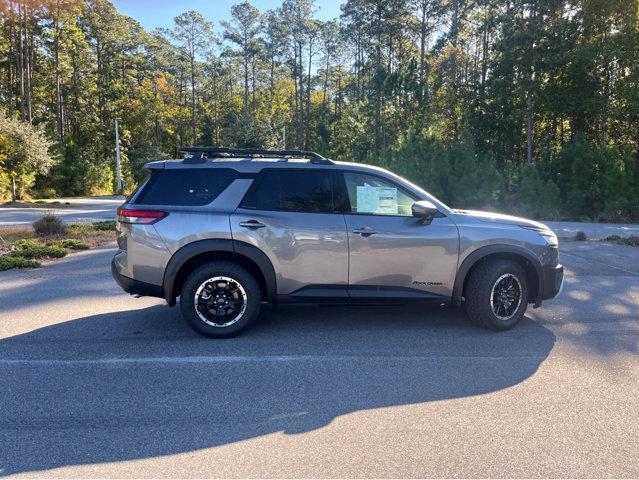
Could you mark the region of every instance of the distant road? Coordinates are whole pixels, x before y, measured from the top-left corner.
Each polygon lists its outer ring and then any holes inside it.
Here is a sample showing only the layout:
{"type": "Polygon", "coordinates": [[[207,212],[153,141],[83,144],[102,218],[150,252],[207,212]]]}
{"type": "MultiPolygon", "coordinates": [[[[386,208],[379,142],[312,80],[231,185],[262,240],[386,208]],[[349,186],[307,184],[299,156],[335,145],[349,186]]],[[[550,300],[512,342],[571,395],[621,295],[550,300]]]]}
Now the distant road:
{"type": "MultiPolygon", "coordinates": [[[[121,196],[105,196],[101,197],[81,197],[56,199],[62,203],[69,202],[72,206],[58,209],[44,208],[6,208],[0,207],[0,227],[31,224],[36,220],[46,211],[54,210],[67,223],[89,222],[114,219],[117,207],[123,202],[125,197],[121,196]]],[[[611,235],[618,235],[624,237],[633,236],[639,236],[639,224],[615,224],[571,222],[557,222],[549,221],[545,223],[560,237],[574,237],[578,231],[584,231],[589,239],[604,238],[611,235]]]]}
{"type": "Polygon", "coordinates": [[[612,235],[617,235],[621,237],[639,236],[639,224],[622,224],[600,223],[566,222],[557,222],[549,221],[544,223],[547,225],[560,237],[574,237],[578,231],[582,231],[586,234],[588,238],[595,239],[605,238],[612,235]]]}
{"type": "Polygon", "coordinates": [[[31,224],[47,211],[53,211],[58,215],[67,223],[73,223],[90,222],[108,220],[114,220],[117,207],[123,202],[125,197],[121,196],[102,196],[98,197],[83,197],[54,199],[62,203],[69,202],[71,206],[60,208],[11,208],[0,207],[0,227],[23,225],[31,224]]]}

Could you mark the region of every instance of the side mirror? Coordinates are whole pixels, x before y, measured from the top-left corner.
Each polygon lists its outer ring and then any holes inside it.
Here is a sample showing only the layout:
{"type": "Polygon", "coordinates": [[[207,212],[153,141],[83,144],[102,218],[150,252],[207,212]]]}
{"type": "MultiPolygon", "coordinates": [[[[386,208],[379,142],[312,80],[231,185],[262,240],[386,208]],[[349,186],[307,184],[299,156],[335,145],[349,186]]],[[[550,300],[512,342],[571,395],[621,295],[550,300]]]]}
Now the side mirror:
{"type": "Polygon", "coordinates": [[[414,203],[411,208],[413,216],[422,219],[424,224],[430,224],[433,218],[437,215],[438,211],[435,205],[429,201],[422,200],[424,201],[418,201],[414,203]]]}

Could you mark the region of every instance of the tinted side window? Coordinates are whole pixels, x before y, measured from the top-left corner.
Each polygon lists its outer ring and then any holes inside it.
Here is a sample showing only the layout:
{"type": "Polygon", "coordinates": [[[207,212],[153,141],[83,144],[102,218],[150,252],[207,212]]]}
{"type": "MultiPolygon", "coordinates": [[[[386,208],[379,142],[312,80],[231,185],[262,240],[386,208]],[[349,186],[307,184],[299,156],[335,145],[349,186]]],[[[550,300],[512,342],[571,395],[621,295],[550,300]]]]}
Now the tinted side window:
{"type": "Polygon", "coordinates": [[[135,202],[135,204],[154,205],[202,206],[213,201],[236,177],[237,173],[230,169],[210,169],[190,169],[158,170],[154,171],[135,202]]]}
{"type": "Polygon", "coordinates": [[[330,172],[303,170],[299,170],[275,170],[267,171],[257,184],[255,184],[247,194],[241,205],[242,207],[261,210],[320,213],[334,213],[333,190],[330,172]]]}

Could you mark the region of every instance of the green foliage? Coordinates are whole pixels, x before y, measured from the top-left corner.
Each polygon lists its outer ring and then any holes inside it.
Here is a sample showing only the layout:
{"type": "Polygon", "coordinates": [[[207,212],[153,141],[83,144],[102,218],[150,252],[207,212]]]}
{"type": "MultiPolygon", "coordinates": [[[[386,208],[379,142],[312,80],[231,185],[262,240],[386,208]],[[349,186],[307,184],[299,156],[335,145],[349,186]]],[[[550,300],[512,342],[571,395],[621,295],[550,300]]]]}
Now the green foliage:
{"type": "Polygon", "coordinates": [[[100,221],[98,222],[94,222],[90,225],[95,229],[101,231],[115,231],[116,225],[115,226],[116,221],[100,221]]]}
{"type": "Polygon", "coordinates": [[[247,147],[279,147],[312,149],[337,160],[373,163],[397,171],[454,206],[505,210],[534,217],[628,221],[639,220],[639,29],[637,0],[583,2],[514,0],[505,6],[491,1],[343,0],[340,22],[314,19],[319,2],[312,0],[282,0],[280,7],[263,13],[248,1],[238,1],[221,26],[222,42],[213,34],[212,23],[192,10],[175,17],[173,28],[146,32],[136,21],[119,13],[109,0],[69,0],[58,4],[38,3],[19,19],[16,1],[0,10],[0,86],[0,105],[7,113],[0,122],[0,196],[47,192],[65,195],[112,193],[115,181],[115,118],[119,116],[122,172],[128,191],[145,177],[144,163],[177,156],[177,146],[191,143],[247,147]],[[29,39],[28,51],[18,52],[21,36],[29,39]],[[50,151],[60,161],[52,165],[50,151]]]}
{"type": "Polygon", "coordinates": [[[31,268],[40,267],[40,263],[38,261],[17,256],[11,255],[4,255],[0,257],[0,271],[10,270],[16,268],[31,268]]]}
{"type": "Polygon", "coordinates": [[[45,244],[38,240],[34,239],[25,239],[16,241],[12,245],[14,249],[12,252],[13,255],[29,259],[50,257],[51,258],[60,258],[66,256],[70,250],[58,244],[45,244]]]}
{"type": "Polygon", "coordinates": [[[632,246],[639,247],[639,236],[621,237],[617,235],[613,235],[605,238],[603,241],[632,246]]]}
{"type": "Polygon", "coordinates": [[[60,217],[52,213],[46,213],[33,223],[33,228],[36,234],[43,236],[50,235],[61,235],[65,233],[67,228],[65,223],[61,219],[60,217]]]}
{"type": "Polygon", "coordinates": [[[73,250],[85,250],[90,248],[89,244],[81,240],[77,239],[69,238],[71,239],[56,240],[50,243],[49,245],[62,247],[66,249],[73,250]]]}
{"type": "Polygon", "coordinates": [[[24,192],[34,184],[36,174],[43,174],[47,172],[53,163],[53,159],[49,153],[52,142],[47,139],[43,131],[29,124],[6,116],[5,112],[0,109],[0,171],[4,180],[0,180],[0,186],[5,188],[10,184],[12,201],[15,201],[20,198],[24,192]]]}
{"type": "Polygon", "coordinates": [[[518,182],[513,193],[516,200],[516,205],[521,213],[532,218],[552,218],[558,216],[560,201],[560,189],[552,179],[545,180],[538,166],[525,164],[520,168],[518,174],[518,182]]]}

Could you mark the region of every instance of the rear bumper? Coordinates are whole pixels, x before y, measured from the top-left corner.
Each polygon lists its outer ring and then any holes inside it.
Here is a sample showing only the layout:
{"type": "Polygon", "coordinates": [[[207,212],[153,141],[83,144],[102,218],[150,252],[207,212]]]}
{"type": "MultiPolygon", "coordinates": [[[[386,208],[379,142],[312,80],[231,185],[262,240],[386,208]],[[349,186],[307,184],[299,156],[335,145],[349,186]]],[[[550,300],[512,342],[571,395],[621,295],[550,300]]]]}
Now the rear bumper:
{"type": "Polygon", "coordinates": [[[558,295],[563,285],[564,269],[562,265],[558,265],[554,266],[547,266],[543,267],[543,276],[542,280],[539,300],[541,301],[553,298],[558,295]]]}
{"type": "Polygon", "coordinates": [[[127,277],[119,273],[115,260],[116,259],[112,259],[111,264],[111,269],[112,275],[117,284],[126,292],[132,295],[157,297],[164,298],[164,293],[162,287],[137,280],[127,277]]]}

